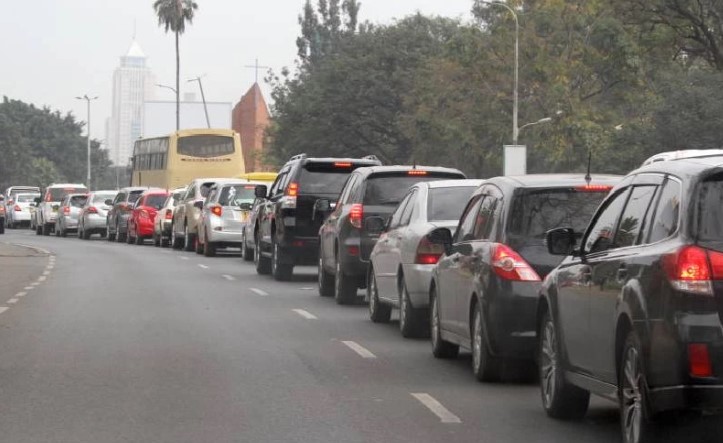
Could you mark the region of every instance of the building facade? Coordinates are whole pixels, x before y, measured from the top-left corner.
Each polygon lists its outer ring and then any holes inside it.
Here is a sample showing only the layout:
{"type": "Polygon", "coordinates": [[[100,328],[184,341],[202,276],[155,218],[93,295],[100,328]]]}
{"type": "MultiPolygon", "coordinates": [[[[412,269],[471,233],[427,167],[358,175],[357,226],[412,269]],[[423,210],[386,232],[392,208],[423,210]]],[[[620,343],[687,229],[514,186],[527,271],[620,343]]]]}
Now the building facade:
{"type": "Polygon", "coordinates": [[[244,154],[244,159],[247,172],[271,171],[275,169],[263,164],[263,155],[265,132],[270,122],[270,116],[266,102],[257,82],[242,97],[238,104],[234,107],[232,117],[232,128],[239,133],[244,154]]]}

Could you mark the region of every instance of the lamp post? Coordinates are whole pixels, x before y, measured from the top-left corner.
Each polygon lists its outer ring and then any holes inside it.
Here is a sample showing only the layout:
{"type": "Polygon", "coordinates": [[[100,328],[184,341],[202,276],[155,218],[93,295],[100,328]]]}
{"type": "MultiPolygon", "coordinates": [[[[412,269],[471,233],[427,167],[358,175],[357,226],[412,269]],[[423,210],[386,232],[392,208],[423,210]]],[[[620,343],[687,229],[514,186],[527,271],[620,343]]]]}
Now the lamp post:
{"type": "Polygon", "coordinates": [[[205,115],[206,120],[208,128],[211,128],[205,97],[204,92],[202,85],[201,76],[187,80],[190,82],[197,81],[199,85],[201,95],[203,103],[205,115]]]}
{"type": "Polygon", "coordinates": [[[81,100],[85,100],[87,103],[87,179],[87,186],[91,187],[91,132],[90,134],[91,126],[91,109],[90,104],[92,100],[96,100],[98,96],[90,97],[86,94],[81,97],[77,95],[76,99],[81,100]]]}
{"type": "Polygon", "coordinates": [[[174,95],[177,91],[176,88],[169,86],[161,84],[156,84],[157,88],[158,87],[169,89],[174,92],[174,95]]]}

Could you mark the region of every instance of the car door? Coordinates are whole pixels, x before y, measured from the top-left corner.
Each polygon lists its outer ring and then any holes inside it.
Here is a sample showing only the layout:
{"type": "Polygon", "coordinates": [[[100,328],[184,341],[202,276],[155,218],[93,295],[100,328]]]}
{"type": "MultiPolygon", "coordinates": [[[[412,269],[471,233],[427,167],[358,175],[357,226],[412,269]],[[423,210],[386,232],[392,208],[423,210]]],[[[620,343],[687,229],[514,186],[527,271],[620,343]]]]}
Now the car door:
{"type": "Polygon", "coordinates": [[[190,202],[191,206],[194,199],[196,184],[197,183],[193,182],[188,185],[187,189],[181,201],[174,212],[173,221],[173,232],[178,235],[182,235],[184,231],[184,225],[185,213],[190,202]]]}
{"type": "Polygon", "coordinates": [[[396,234],[397,229],[399,229],[401,220],[410,200],[411,194],[411,190],[402,200],[393,213],[388,222],[385,230],[380,236],[374,249],[374,255],[373,262],[374,270],[377,281],[377,287],[380,297],[387,299],[391,299],[394,278],[396,277],[396,270],[391,263],[390,238],[396,234]]]}
{"type": "Polygon", "coordinates": [[[408,229],[412,214],[415,210],[417,202],[418,189],[413,188],[406,198],[407,202],[401,214],[397,226],[388,234],[387,253],[384,268],[388,270],[386,282],[387,286],[386,293],[391,301],[397,303],[400,301],[399,297],[398,282],[399,270],[401,266],[401,262],[403,239],[408,229]]]}
{"type": "MultiPolygon", "coordinates": [[[[336,256],[334,248],[337,243],[338,235],[340,227],[338,226],[344,212],[351,202],[351,198],[360,179],[358,174],[353,174],[346,183],[334,208],[322,225],[320,230],[321,254],[323,254],[325,264],[330,270],[335,269],[336,263],[336,256]]],[[[315,217],[320,217],[322,214],[315,214],[315,217]]]]}
{"type": "Polygon", "coordinates": [[[262,242],[268,244],[271,240],[271,227],[275,218],[276,204],[283,195],[284,190],[284,186],[287,181],[290,169],[289,167],[284,167],[280,172],[270,190],[268,198],[262,206],[262,210],[260,213],[260,238],[262,242]]]}

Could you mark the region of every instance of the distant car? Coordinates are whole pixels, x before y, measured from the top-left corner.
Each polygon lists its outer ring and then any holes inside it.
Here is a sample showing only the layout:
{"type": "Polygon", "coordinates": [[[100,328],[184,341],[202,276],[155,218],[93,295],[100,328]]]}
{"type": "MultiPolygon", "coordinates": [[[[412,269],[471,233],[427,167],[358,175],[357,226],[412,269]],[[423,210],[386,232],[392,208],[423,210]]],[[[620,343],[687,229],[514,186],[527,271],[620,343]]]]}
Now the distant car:
{"type": "MultiPolygon", "coordinates": [[[[21,211],[15,211],[15,206],[18,201],[17,196],[20,194],[35,194],[36,199],[40,194],[40,188],[35,186],[11,186],[5,190],[5,199],[4,203],[0,202],[0,206],[5,205],[5,211],[6,215],[5,222],[5,226],[12,229],[22,224],[31,224],[31,219],[26,217],[30,214],[29,205],[30,202],[20,202],[26,204],[20,204],[21,211]],[[19,216],[18,220],[22,222],[18,224],[15,220],[15,215],[19,216]],[[22,214],[14,214],[14,212],[22,212],[22,214]]],[[[23,199],[26,200],[27,196],[23,199]]]]}
{"type": "Polygon", "coordinates": [[[84,184],[52,184],[45,189],[44,197],[40,200],[34,215],[34,226],[38,235],[50,235],[51,231],[55,228],[60,203],[67,194],[87,194],[88,190],[84,184]]]}
{"type": "Polygon", "coordinates": [[[370,317],[374,322],[383,323],[390,321],[392,308],[400,308],[400,329],[403,336],[408,337],[426,336],[429,332],[429,291],[433,269],[444,251],[440,245],[431,244],[425,236],[435,228],[444,227],[454,230],[467,202],[474,191],[482,184],[483,180],[447,180],[419,183],[411,187],[393,214],[371,253],[367,282],[367,295],[370,317]]]}
{"type": "Polygon", "coordinates": [[[198,222],[205,198],[207,197],[213,185],[219,181],[228,180],[223,178],[201,178],[192,181],[187,187],[186,193],[181,201],[174,211],[172,227],[172,246],[176,249],[182,249],[186,251],[195,251],[198,232],[198,222]]]}
{"type": "Polygon", "coordinates": [[[112,203],[111,208],[107,213],[106,221],[107,237],[108,241],[127,242],[127,221],[130,216],[132,210],[132,206],[143,192],[149,188],[143,187],[128,187],[120,189],[112,203]]]}
{"type": "Polygon", "coordinates": [[[250,212],[255,200],[255,188],[259,183],[249,182],[245,180],[231,179],[217,182],[212,188],[204,203],[198,223],[198,239],[195,251],[209,257],[214,256],[218,248],[242,248],[243,234],[244,228],[248,221],[250,212]]]}
{"type": "Polygon", "coordinates": [[[2,195],[0,195],[0,234],[4,234],[5,226],[6,211],[5,204],[5,197],[2,195]]]}
{"type": "Polygon", "coordinates": [[[620,177],[596,175],[589,184],[580,174],[542,174],[513,177],[498,177],[488,180],[473,194],[464,211],[453,237],[449,228],[439,227],[427,235],[430,242],[442,245],[445,251],[433,271],[430,292],[430,310],[432,351],[436,358],[451,358],[457,356],[460,346],[471,350],[473,372],[478,381],[497,381],[503,367],[527,373],[534,369],[537,339],[536,323],[541,281],[562,259],[547,252],[545,241],[547,231],[562,226],[571,226],[577,235],[581,235],[595,210],[620,177]]]}
{"type": "MultiPolygon", "coordinates": [[[[654,423],[667,420],[663,412],[696,411],[705,415],[723,412],[723,207],[723,156],[651,163],[631,173],[615,187],[596,212],[579,242],[567,223],[546,234],[549,253],[568,257],[544,279],[536,316],[539,341],[538,354],[543,406],[549,416],[562,419],[582,418],[588,409],[590,392],[618,403],[623,443],[639,443],[659,441],[654,423]]],[[[699,435],[690,440],[703,441],[699,435]]]]}
{"type": "Polygon", "coordinates": [[[162,247],[170,246],[172,231],[171,232],[174,211],[176,207],[181,201],[186,191],[186,187],[181,187],[173,190],[167,198],[154,221],[154,225],[153,242],[155,246],[162,247]]]}
{"type": "Polygon", "coordinates": [[[96,191],[88,194],[88,198],[83,206],[79,215],[78,238],[88,240],[94,234],[99,234],[101,238],[107,236],[107,228],[106,224],[107,214],[111,207],[113,200],[119,192],[110,190],[108,191],[96,191]]]}
{"type": "Polygon", "coordinates": [[[688,150],[669,151],[656,154],[647,159],[643,162],[642,166],[646,166],[656,162],[682,159],[699,158],[714,156],[719,156],[723,155],[723,149],[692,149],[688,150]]]}
{"type": "Polygon", "coordinates": [[[127,242],[130,244],[142,245],[146,239],[153,238],[154,222],[159,210],[162,208],[169,195],[165,190],[152,188],[143,192],[136,201],[127,222],[127,242]]]}
{"type": "Polygon", "coordinates": [[[16,193],[13,199],[6,204],[6,226],[12,229],[18,228],[24,225],[30,226],[32,217],[36,206],[35,200],[40,197],[40,193],[16,193]]]}
{"type": "Polygon", "coordinates": [[[57,237],[67,237],[67,233],[77,231],[78,227],[78,221],[81,209],[87,200],[88,196],[87,194],[68,194],[62,199],[56,220],[54,230],[57,237]]]}
{"type": "Polygon", "coordinates": [[[329,215],[332,201],[327,199],[319,199],[316,210],[324,214],[329,214],[319,230],[320,246],[318,264],[319,282],[319,293],[323,296],[333,296],[338,304],[352,304],[357,298],[358,289],[366,287],[370,254],[386,223],[387,218],[392,214],[410,187],[416,183],[434,181],[467,178],[460,170],[448,168],[420,166],[374,166],[356,169],[349,177],[333,210],[329,215]]]}

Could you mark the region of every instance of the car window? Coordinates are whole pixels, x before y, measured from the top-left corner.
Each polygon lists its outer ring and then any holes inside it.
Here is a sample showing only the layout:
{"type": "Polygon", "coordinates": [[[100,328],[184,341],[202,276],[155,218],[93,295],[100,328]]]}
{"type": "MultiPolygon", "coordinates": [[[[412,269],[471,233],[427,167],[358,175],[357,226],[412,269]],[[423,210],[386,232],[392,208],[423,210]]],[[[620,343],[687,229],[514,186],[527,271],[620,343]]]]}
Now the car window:
{"type": "Polygon", "coordinates": [[[68,202],[69,206],[75,207],[79,208],[83,206],[83,205],[87,200],[87,196],[72,196],[74,197],[70,197],[68,202]]]}
{"type": "Polygon", "coordinates": [[[351,197],[354,193],[355,188],[359,180],[358,175],[352,175],[348,180],[341,195],[338,202],[342,205],[349,203],[351,199],[351,197]]]}
{"type": "Polygon", "coordinates": [[[244,203],[252,204],[255,200],[255,185],[235,185],[231,186],[227,186],[221,189],[217,201],[222,206],[238,206],[244,203]]]}
{"type": "Polygon", "coordinates": [[[588,234],[585,244],[585,252],[592,253],[604,251],[608,249],[612,246],[616,225],[629,194],[630,188],[625,188],[624,190],[616,194],[605,206],[600,212],[588,234]]]}
{"type": "Polygon", "coordinates": [[[152,194],[145,197],[144,206],[148,206],[157,209],[161,209],[163,206],[163,204],[168,197],[164,194],[152,194]]]}
{"type": "Polygon", "coordinates": [[[202,184],[201,184],[199,188],[200,196],[199,198],[207,198],[211,190],[215,185],[215,182],[207,182],[202,184]]]}
{"type": "Polygon", "coordinates": [[[614,243],[615,248],[632,246],[638,243],[638,239],[643,228],[645,217],[650,207],[657,187],[655,186],[638,186],[633,188],[620,221],[617,231],[614,243]]]}
{"type": "Polygon", "coordinates": [[[135,191],[131,191],[129,195],[128,196],[128,202],[131,203],[135,203],[143,193],[145,191],[141,190],[137,190],[135,191]]]}
{"type": "Polygon", "coordinates": [[[287,171],[282,171],[277,177],[271,188],[270,193],[269,195],[273,197],[279,195],[282,191],[282,185],[288,173],[288,169],[287,171]]]}
{"type": "Polygon", "coordinates": [[[477,217],[480,206],[483,201],[483,196],[479,195],[474,197],[467,205],[455,234],[455,243],[472,240],[474,239],[474,228],[477,221],[477,217]]]}
{"type": "Polygon", "coordinates": [[[651,228],[649,242],[654,243],[669,237],[673,235],[677,230],[679,222],[680,202],[680,194],[681,188],[679,183],[669,178],[663,186],[651,228]]]}
{"type": "Polygon", "coordinates": [[[117,194],[116,197],[113,202],[114,205],[121,202],[125,201],[126,195],[124,192],[121,192],[117,194]]]}
{"type": "Polygon", "coordinates": [[[498,199],[491,196],[486,196],[483,201],[477,214],[477,216],[473,230],[473,239],[480,240],[489,239],[496,220],[496,209],[498,205],[498,199]]]}
{"type": "Polygon", "coordinates": [[[405,197],[399,205],[393,214],[390,220],[389,225],[389,229],[393,229],[399,227],[403,215],[410,200],[411,193],[405,197]]]}
{"type": "Polygon", "coordinates": [[[401,215],[399,226],[405,226],[409,225],[412,215],[413,211],[416,206],[416,197],[419,192],[415,189],[410,192],[407,198],[407,203],[405,208],[401,215]]]}
{"type": "Polygon", "coordinates": [[[324,194],[339,195],[341,192],[351,172],[347,169],[335,168],[319,165],[306,164],[301,170],[298,178],[299,188],[299,192],[305,194],[324,194]]]}
{"type": "Polygon", "coordinates": [[[424,182],[435,181],[452,178],[462,178],[457,176],[451,178],[449,174],[431,173],[424,175],[411,175],[406,171],[391,174],[387,173],[373,175],[367,180],[363,203],[366,205],[385,205],[396,206],[404,196],[410,187],[417,183],[424,182]]]}
{"type": "Polygon", "coordinates": [[[454,187],[434,188],[429,190],[427,205],[427,221],[459,220],[465,205],[476,188],[471,186],[465,187],[454,187]]]}

